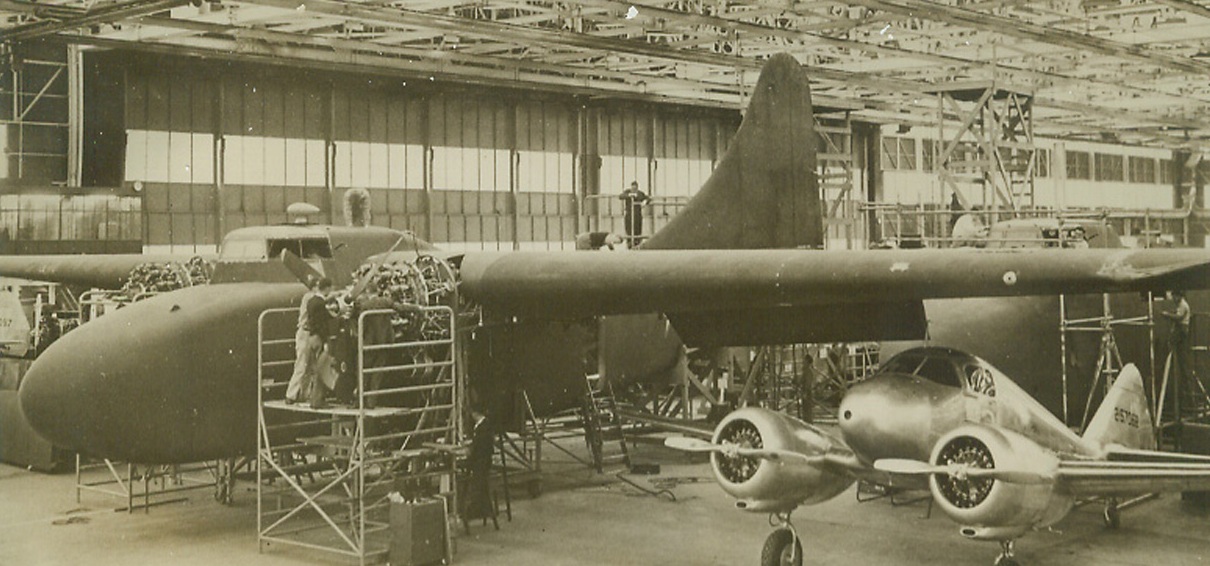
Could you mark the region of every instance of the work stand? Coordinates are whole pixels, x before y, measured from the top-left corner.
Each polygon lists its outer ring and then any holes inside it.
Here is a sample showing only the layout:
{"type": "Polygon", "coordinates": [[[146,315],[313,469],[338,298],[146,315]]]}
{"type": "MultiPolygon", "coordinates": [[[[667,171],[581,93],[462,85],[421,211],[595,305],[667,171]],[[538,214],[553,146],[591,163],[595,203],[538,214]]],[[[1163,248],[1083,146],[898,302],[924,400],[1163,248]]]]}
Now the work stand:
{"type": "Polygon", "coordinates": [[[877,483],[859,479],[855,492],[857,503],[864,503],[886,499],[894,507],[914,505],[920,503],[926,503],[925,513],[920,518],[925,519],[930,518],[933,505],[933,498],[929,490],[912,489],[886,484],[877,483]]]}
{"type": "Polygon", "coordinates": [[[353,404],[314,408],[304,403],[285,403],[283,372],[271,370],[293,363],[292,349],[279,347],[291,338],[267,335],[266,329],[284,327],[272,319],[297,316],[295,308],[264,311],[259,320],[259,392],[257,497],[258,501],[258,541],[262,551],[269,545],[293,546],[353,557],[360,565],[383,560],[391,549],[391,517],[399,512],[392,503],[428,509],[437,504],[444,521],[445,561],[453,560],[448,518],[457,510],[456,463],[464,454],[457,444],[461,393],[453,311],[446,306],[413,306],[423,319],[444,330],[383,344],[365,344],[367,319],[392,316],[392,310],[366,311],[357,320],[356,397],[353,404]]]}
{"type": "Polygon", "coordinates": [[[213,489],[215,500],[228,505],[233,498],[235,476],[240,470],[250,466],[250,460],[243,458],[168,465],[146,465],[108,460],[90,461],[77,454],[75,462],[75,486],[77,503],[81,503],[84,493],[95,493],[118,499],[125,503],[116,510],[132,512],[136,509],[143,509],[146,513],[152,507],[188,500],[185,493],[206,489],[213,489]]]}

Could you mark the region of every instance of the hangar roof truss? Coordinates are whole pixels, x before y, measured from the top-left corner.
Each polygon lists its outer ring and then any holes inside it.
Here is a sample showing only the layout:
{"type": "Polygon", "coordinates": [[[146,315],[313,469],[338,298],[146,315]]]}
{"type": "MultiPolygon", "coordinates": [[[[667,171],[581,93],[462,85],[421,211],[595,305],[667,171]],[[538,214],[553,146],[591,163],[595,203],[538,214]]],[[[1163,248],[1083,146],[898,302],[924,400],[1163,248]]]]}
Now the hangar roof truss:
{"type": "Polygon", "coordinates": [[[939,105],[933,93],[978,83],[1033,96],[1036,134],[1205,150],[1210,139],[1210,0],[633,0],[393,0],[0,0],[1,39],[8,54],[19,41],[55,35],[84,45],[187,54],[561,91],[585,95],[730,107],[742,105],[765,56],[788,51],[811,67],[817,105],[853,111],[855,119],[913,125],[933,123],[939,105]]]}

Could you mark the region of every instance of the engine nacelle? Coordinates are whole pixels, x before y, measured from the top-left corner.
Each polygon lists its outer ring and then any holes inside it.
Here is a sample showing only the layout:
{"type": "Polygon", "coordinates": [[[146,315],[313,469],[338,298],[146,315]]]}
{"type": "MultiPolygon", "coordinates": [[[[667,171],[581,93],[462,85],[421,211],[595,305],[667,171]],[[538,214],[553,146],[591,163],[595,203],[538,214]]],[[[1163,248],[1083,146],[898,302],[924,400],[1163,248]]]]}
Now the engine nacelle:
{"type": "MultiPolygon", "coordinates": [[[[945,514],[961,526],[960,533],[969,538],[991,540],[1009,540],[1020,536],[1030,530],[1048,526],[1063,518],[1074,505],[1074,497],[1057,492],[1053,480],[1020,483],[988,478],[962,477],[946,474],[933,474],[930,478],[930,488],[934,498],[945,514]]],[[[930,459],[934,465],[943,466],[955,465],[1016,471],[1035,472],[1039,478],[1052,477],[1059,464],[1059,459],[1033,441],[1014,432],[969,423],[952,431],[937,442],[930,459]]]]}
{"type": "MultiPolygon", "coordinates": [[[[800,505],[817,503],[831,499],[853,483],[854,478],[841,470],[830,469],[827,464],[816,465],[796,459],[769,459],[714,452],[711,459],[716,481],[730,495],[737,499],[736,506],[740,509],[757,512],[772,512],[789,511],[800,505]]],[[[737,410],[725,417],[715,430],[713,441],[717,444],[734,444],[742,447],[786,451],[811,456],[826,454],[830,449],[844,446],[839,440],[811,425],[788,416],[764,409],[750,407],[737,410]]]]}

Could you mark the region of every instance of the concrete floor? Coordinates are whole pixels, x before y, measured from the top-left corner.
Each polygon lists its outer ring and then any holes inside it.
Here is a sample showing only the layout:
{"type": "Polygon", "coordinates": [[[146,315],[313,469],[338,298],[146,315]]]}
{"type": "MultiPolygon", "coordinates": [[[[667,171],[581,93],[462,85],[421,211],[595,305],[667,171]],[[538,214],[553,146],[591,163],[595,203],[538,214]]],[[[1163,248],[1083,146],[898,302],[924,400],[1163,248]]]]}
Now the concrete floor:
{"type": "MultiPolygon", "coordinates": [[[[677,500],[652,497],[608,475],[600,476],[566,460],[548,460],[543,494],[534,500],[514,489],[513,522],[502,520],[499,532],[474,522],[471,535],[457,534],[455,564],[527,565],[538,564],[577,565],[622,564],[735,565],[758,564],[761,545],[769,530],[765,516],[739,512],[713,483],[706,462],[655,446],[640,446],[635,460],[662,464],[659,476],[631,476],[642,485],[669,485],[677,500]]],[[[118,502],[92,493],[76,504],[71,474],[45,475],[0,465],[0,565],[61,564],[158,564],[323,565],[352,563],[337,556],[294,548],[276,547],[257,553],[255,486],[241,483],[232,506],[215,504],[209,491],[197,491],[189,500],[131,514],[113,512],[118,502]]],[[[858,504],[852,490],[830,502],[798,511],[794,516],[806,547],[807,564],[917,565],[990,564],[997,551],[995,544],[970,542],[959,537],[953,524],[938,513],[926,519],[924,504],[893,507],[884,500],[858,504]]],[[[1053,532],[1034,533],[1018,543],[1018,557],[1025,565],[1181,565],[1210,563],[1210,512],[1181,502],[1175,494],[1124,512],[1121,530],[1111,531],[1102,526],[1099,507],[1079,508],[1053,532]]]]}

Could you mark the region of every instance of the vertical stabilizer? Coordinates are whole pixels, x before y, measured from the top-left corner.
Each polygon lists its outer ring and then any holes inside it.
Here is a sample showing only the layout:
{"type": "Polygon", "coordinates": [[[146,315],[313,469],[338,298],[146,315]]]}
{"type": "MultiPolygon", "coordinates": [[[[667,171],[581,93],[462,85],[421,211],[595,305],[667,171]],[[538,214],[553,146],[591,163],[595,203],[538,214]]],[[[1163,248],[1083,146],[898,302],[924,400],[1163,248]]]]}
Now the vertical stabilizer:
{"type": "Polygon", "coordinates": [[[1084,432],[1084,439],[1098,444],[1103,447],[1114,445],[1134,449],[1155,449],[1155,441],[1151,415],[1146,399],[1141,374],[1134,364],[1129,364],[1124,367],[1084,432]]]}
{"type": "Polygon", "coordinates": [[[823,247],[822,215],[816,168],[816,136],[810,92],[806,72],[791,55],[781,54],[770,58],[762,70],[742,123],[730,146],[710,177],[697,194],[673,220],[644,244],[643,249],[739,249],[823,247]]]}

